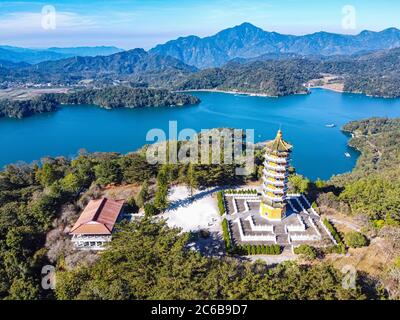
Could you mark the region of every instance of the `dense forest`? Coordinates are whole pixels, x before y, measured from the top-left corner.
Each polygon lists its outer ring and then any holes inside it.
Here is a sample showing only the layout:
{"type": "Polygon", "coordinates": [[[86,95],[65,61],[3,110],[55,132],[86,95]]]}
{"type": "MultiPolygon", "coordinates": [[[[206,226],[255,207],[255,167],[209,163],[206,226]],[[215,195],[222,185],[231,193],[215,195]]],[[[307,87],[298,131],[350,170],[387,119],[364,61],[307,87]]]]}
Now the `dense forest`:
{"type": "Polygon", "coordinates": [[[150,54],[142,49],[135,49],[127,51],[119,52],[108,56],[84,57],[74,57],[53,61],[46,61],[34,65],[11,68],[0,68],[0,82],[27,83],[27,82],[40,83],[50,83],[59,85],[66,84],[72,84],[77,85],[83,80],[98,80],[107,82],[111,80],[126,80],[149,83],[154,86],[159,87],[170,87],[172,83],[184,78],[186,75],[197,71],[196,67],[189,66],[177,59],[167,56],[162,56],[154,54],[150,54]]]}
{"type": "Polygon", "coordinates": [[[336,193],[323,193],[320,197],[320,204],[336,198],[340,210],[355,215],[360,214],[368,216],[370,227],[388,225],[400,227],[400,119],[371,118],[367,120],[351,122],[344,127],[345,131],[352,133],[354,137],[349,141],[350,145],[361,151],[361,155],[354,170],[350,174],[340,175],[332,178],[331,182],[336,189],[336,193]]]}
{"type": "Polygon", "coordinates": [[[321,77],[318,71],[313,64],[306,60],[268,60],[266,61],[258,61],[250,63],[237,63],[235,62],[229,63],[222,68],[202,70],[188,77],[189,78],[178,85],[178,89],[205,89],[234,90],[250,93],[259,93],[271,96],[283,96],[298,93],[307,93],[307,88],[303,85],[310,80],[321,77]]]}
{"type": "MultiPolygon", "coordinates": [[[[241,184],[250,179],[258,179],[258,168],[248,177],[238,177],[235,173],[236,165],[192,164],[176,164],[150,165],[145,156],[148,146],[136,152],[126,155],[114,153],[81,154],[73,160],[62,158],[43,158],[40,164],[7,166],[0,174],[0,297],[7,299],[156,299],[187,299],[192,298],[235,299],[354,299],[375,298],[381,296],[375,289],[365,285],[363,276],[359,278],[359,284],[356,289],[344,289],[341,282],[344,275],[329,265],[302,266],[292,263],[285,263],[272,268],[260,263],[253,264],[240,262],[231,258],[218,259],[206,257],[187,249],[186,245],[193,235],[181,233],[177,230],[168,228],[163,221],[153,220],[153,216],[168,205],[166,197],[169,184],[183,183],[193,188],[241,184]],[[140,186],[140,192],[127,203],[132,208],[144,207],[146,218],[140,222],[119,225],[120,231],[113,239],[110,249],[99,256],[74,251],[69,240],[68,229],[91,198],[97,198],[105,186],[133,184],[140,186]],[[55,292],[43,290],[40,285],[40,270],[46,263],[57,266],[57,287],[55,292]]],[[[262,164],[262,151],[257,150],[256,164],[262,164]]]]}
{"type": "Polygon", "coordinates": [[[123,86],[114,86],[100,89],[84,89],[68,93],[46,94],[27,100],[0,100],[0,117],[5,117],[22,118],[38,113],[55,111],[60,104],[92,104],[111,109],[123,107],[132,108],[170,106],[180,106],[200,103],[199,99],[190,95],[179,93],[173,93],[167,90],[142,88],[135,88],[123,86]]]}
{"type": "Polygon", "coordinates": [[[90,267],[83,266],[71,271],[60,270],[57,274],[58,283],[56,293],[57,299],[201,299],[362,299],[368,298],[359,285],[356,289],[345,290],[342,285],[342,273],[328,265],[318,266],[302,266],[292,263],[284,264],[271,268],[262,263],[245,263],[232,259],[208,258],[186,248],[186,245],[190,239],[190,234],[180,234],[178,229],[169,229],[164,222],[154,222],[149,219],[145,219],[140,222],[120,226],[120,231],[113,240],[110,248],[90,267]]]}
{"type": "Polygon", "coordinates": [[[193,96],[179,93],[173,93],[167,90],[142,88],[133,88],[122,86],[115,86],[102,89],[87,89],[71,93],[54,95],[61,104],[92,104],[111,109],[123,107],[134,108],[145,107],[178,106],[200,103],[199,99],[193,96]]]}
{"type": "Polygon", "coordinates": [[[55,111],[60,103],[54,97],[40,96],[41,97],[36,97],[29,100],[14,100],[6,99],[0,100],[0,117],[21,118],[27,117],[35,114],[55,111]]]}
{"type": "Polygon", "coordinates": [[[189,74],[186,79],[177,85],[179,89],[209,89],[234,90],[251,93],[259,93],[274,96],[282,96],[297,93],[304,93],[308,91],[305,84],[311,80],[321,78],[325,73],[340,77],[344,85],[344,91],[348,92],[361,93],[373,96],[393,98],[400,96],[400,79],[399,75],[400,57],[400,49],[393,50],[350,56],[318,57],[318,56],[298,58],[285,57],[273,59],[263,56],[246,60],[231,62],[220,68],[205,69],[193,74],[189,74]]]}
{"type": "Polygon", "coordinates": [[[24,165],[8,165],[0,174],[0,297],[10,299],[33,299],[49,297],[49,293],[40,288],[40,271],[43,265],[61,263],[72,266],[82,260],[82,256],[71,248],[67,229],[77,218],[89,199],[98,197],[102,188],[111,184],[137,184],[142,187],[138,197],[129,202],[132,207],[145,207],[146,211],[156,213],[165,206],[165,189],[161,189],[161,182],[165,180],[169,183],[184,183],[199,188],[203,187],[238,183],[234,165],[200,165],[182,164],[157,166],[149,164],[143,150],[126,155],[111,153],[88,154],[83,153],[73,160],[62,158],[44,158],[40,164],[24,165]]]}
{"type": "Polygon", "coordinates": [[[199,70],[171,57],[147,53],[143,50],[138,49],[117,53],[111,56],[87,57],[78,57],[55,61],[50,61],[31,66],[0,67],[0,85],[19,84],[28,82],[58,85],[80,85],[82,80],[89,80],[95,83],[112,84],[116,81],[129,81],[148,86],[173,90],[209,89],[232,90],[276,96],[307,92],[307,83],[311,80],[320,78],[326,74],[334,75],[342,79],[345,91],[383,97],[400,97],[400,80],[399,76],[400,48],[390,50],[380,51],[344,56],[301,56],[284,54],[266,55],[249,59],[234,59],[221,67],[199,70]]]}

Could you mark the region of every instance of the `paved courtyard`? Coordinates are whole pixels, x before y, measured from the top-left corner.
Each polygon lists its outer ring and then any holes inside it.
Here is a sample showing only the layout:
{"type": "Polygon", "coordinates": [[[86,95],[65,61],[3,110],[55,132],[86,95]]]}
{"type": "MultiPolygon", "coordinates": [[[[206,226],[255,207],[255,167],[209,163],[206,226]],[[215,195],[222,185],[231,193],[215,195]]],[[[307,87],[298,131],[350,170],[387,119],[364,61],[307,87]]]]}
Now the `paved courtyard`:
{"type": "Polygon", "coordinates": [[[221,217],[218,210],[215,194],[221,188],[212,188],[204,190],[196,191],[191,194],[189,189],[185,186],[175,186],[170,189],[169,198],[170,207],[160,216],[165,219],[170,227],[176,227],[181,228],[183,232],[192,232],[195,238],[188,245],[190,249],[200,251],[203,255],[210,256],[221,256],[225,254],[224,244],[222,238],[221,217]]]}
{"type": "Polygon", "coordinates": [[[235,245],[244,245],[248,244],[255,245],[265,244],[263,245],[279,244],[284,247],[284,253],[292,250],[292,246],[295,247],[302,244],[308,244],[318,247],[332,245],[333,241],[322,222],[320,217],[311,207],[307,199],[302,195],[288,195],[287,213],[286,217],[280,221],[274,221],[263,218],[259,213],[260,201],[260,197],[255,195],[225,194],[226,217],[228,221],[232,239],[235,245]]]}

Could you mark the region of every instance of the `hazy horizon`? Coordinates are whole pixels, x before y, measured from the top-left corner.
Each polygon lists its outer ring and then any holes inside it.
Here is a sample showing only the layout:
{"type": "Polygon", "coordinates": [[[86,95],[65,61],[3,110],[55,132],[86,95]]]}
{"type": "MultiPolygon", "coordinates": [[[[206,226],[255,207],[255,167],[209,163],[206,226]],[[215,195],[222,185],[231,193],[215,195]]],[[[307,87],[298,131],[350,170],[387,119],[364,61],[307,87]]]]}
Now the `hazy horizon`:
{"type": "Polygon", "coordinates": [[[235,1],[219,0],[189,0],[185,1],[171,0],[117,0],[113,1],[97,0],[69,0],[25,1],[4,1],[0,3],[0,45],[5,45],[32,48],[95,46],[114,46],[124,49],[143,48],[147,50],[155,46],[177,38],[192,35],[203,37],[210,36],[224,29],[247,22],[267,31],[273,31],[284,34],[303,35],[322,31],[343,34],[357,34],[363,30],[379,31],[392,27],[400,28],[397,14],[400,10],[400,3],[394,3],[389,0],[383,0],[378,3],[367,0],[357,0],[349,1],[335,0],[324,3],[314,0],[300,2],[292,0],[239,0],[235,1]],[[45,16],[54,13],[55,20],[50,20],[45,16]]]}

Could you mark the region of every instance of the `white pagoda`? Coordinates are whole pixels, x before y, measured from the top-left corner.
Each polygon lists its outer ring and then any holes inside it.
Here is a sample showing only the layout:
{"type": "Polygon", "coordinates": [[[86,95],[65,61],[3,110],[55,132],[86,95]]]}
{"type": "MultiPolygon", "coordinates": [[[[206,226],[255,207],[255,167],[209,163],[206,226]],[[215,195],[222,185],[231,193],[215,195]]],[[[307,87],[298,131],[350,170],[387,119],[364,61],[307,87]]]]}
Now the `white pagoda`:
{"type": "Polygon", "coordinates": [[[290,156],[293,146],[284,140],[283,141],[281,129],[279,130],[275,139],[267,143],[264,164],[263,174],[262,197],[260,207],[260,213],[262,217],[271,220],[282,220],[286,214],[288,173],[290,156]]]}

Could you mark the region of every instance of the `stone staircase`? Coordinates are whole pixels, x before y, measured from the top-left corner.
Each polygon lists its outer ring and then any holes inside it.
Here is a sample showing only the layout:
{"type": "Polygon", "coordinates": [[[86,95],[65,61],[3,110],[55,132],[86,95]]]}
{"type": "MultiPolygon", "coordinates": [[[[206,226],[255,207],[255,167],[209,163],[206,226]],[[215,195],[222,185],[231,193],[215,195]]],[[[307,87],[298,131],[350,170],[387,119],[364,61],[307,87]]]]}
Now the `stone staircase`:
{"type": "Polygon", "coordinates": [[[277,243],[281,244],[282,245],[289,245],[288,236],[289,235],[285,233],[284,225],[280,224],[281,225],[275,225],[274,231],[277,236],[277,243]]]}
{"type": "Polygon", "coordinates": [[[288,236],[288,234],[281,234],[277,235],[277,243],[281,245],[285,246],[289,245],[288,236]]]}

